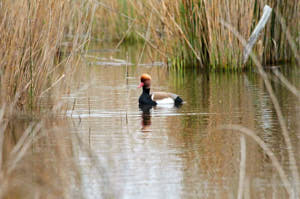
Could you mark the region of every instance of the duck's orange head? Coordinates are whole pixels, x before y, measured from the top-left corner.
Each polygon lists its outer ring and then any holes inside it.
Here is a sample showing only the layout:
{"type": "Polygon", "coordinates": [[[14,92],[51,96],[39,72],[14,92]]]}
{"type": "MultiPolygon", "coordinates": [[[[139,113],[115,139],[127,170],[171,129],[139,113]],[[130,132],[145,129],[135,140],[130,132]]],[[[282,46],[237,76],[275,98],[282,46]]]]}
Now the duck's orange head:
{"type": "Polygon", "coordinates": [[[143,87],[144,86],[150,87],[151,81],[151,76],[150,75],[145,73],[146,74],[142,74],[140,78],[141,84],[140,82],[139,88],[143,87]]]}

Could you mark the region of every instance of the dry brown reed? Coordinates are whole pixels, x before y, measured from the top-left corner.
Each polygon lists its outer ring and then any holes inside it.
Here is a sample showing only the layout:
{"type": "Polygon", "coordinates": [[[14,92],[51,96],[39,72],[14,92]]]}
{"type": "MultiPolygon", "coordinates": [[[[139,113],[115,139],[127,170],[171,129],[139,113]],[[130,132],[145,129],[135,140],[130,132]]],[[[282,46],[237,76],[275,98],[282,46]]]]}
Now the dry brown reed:
{"type": "Polygon", "coordinates": [[[147,25],[152,14],[154,23],[151,24],[150,30],[152,31],[151,36],[147,41],[151,41],[150,47],[162,51],[174,65],[195,66],[211,69],[219,69],[217,68],[238,70],[244,67],[253,65],[251,61],[243,66],[242,59],[244,46],[241,43],[233,34],[227,31],[220,23],[220,18],[228,21],[244,38],[248,38],[260,18],[264,5],[270,5],[274,11],[254,50],[261,61],[263,65],[289,61],[294,61],[295,55],[291,52],[300,48],[296,42],[291,45],[290,40],[294,40],[299,37],[300,27],[297,18],[300,18],[299,5],[299,1],[295,0],[287,1],[264,0],[266,1],[250,0],[236,0],[232,1],[214,0],[210,1],[204,0],[166,0],[162,1],[158,0],[142,1],[136,0],[124,1],[126,0],[112,1],[102,0],[97,12],[98,13],[108,12],[109,17],[109,21],[102,22],[102,30],[108,29],[110,36],[119,41],[124,41],[123,35],[130,35],[144,39],[147,32],[147,25]]]}
{"type": "Polygon", "coordinates": [[[0,43],[1,95],[1,104],[7,104],[16,101],[19,110],[29,110],[39,109],[42,98],[39,96],[46,94],[45,91],[50,90],[58,83],[66,82],[72,75],[74,69],[78,62],[78,58],[77,54],[84,49],[84,44],[89,40],[87,36],[89,8],[84,2],[78,5],[67,1],[59,1],[55,0],[47,1],[29,1],[23,0],[21,1],[2,1],[0,9],[1,12],[0,17],[1,22],[0,27],[0,43]]]}
{"type": "Polygon", "coordinates": [[[65,120],[57,116],[65,110],[64,103],[59,100],[61,95],[67,93],[73,74],[80,62],[80,54],[84,52],[86,45],[89,41],[93,15],[96,5],[88,1],[82,1],[76,2],[64,0],[22,0],[14,1],[4,0],[0,4],[0,111],[0,198],[80,198],[80,177],[74,153],[72,137],[65,120]]]}

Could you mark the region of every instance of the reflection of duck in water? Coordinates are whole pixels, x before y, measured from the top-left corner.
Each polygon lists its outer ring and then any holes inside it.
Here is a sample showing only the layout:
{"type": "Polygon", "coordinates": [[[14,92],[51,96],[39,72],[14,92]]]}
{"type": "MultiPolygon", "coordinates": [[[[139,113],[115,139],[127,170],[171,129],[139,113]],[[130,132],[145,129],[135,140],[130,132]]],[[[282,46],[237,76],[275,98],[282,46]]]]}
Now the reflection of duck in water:
{"type": "Polygon", "coordinates": [[[150,109],[153,107],[150,105],[143,105],[141,106],[140,107],[141,111],[142,109],[142,129],[140,130],[145,131],[149,131],[149,129],[151,125],[151,116],[150,109]]]}
{"type": "Polygon", "coordinates": [[[182,104],[183,102],[183,100],[177,95],[172,93],[164,92],[155,92],[150,94],[151,80],[151,76],[147,74],[143,74],[140,79],[141,82],[139,87],[143,87],[143,91],[140,97],[139,98],[139,105],[142,106],[146,105],[150,106],[154,106],[162,104],[171,103],[172,103],[177,106],[182,104]]]}

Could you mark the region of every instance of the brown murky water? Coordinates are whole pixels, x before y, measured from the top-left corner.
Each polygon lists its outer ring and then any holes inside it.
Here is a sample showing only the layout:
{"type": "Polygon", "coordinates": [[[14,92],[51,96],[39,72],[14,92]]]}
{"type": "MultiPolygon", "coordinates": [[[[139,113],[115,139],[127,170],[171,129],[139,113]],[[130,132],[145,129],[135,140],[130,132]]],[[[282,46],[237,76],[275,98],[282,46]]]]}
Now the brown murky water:
{"type": "MultiPolygon", "coordinates": [[[[190,70],[176,73],[159,64],[153,64],[156,66],[111,64],[105,59],[105,64],[97,63],[91,64],[78,80],[80,86],[75,88],[68,99],[70,103],[69,117],[74,126],[74,132],[78,133],[83,141],[94,153],[93,157],[102,166],[106,181],[99,184],[97,177],[92,171],[93,164],[86,166],[84,154],[81,161],[86,167],[83,178],[88,194],[93,198],[97,198],[97,193],[101,191],[118,198],[236,198],[238,193],[241,149],[241,134],[237,132],[215,130],[222,124],[237,124],[242,125],[256,132],[274,153],[285,170],[289,174],[289,162],[284,141],[275,112],[262,80],[256,73],[233,74],[221,73],[211,74],[209,80],[205,74],[190,70]],[[138,98],[141,92],[137,87],[139,80],[139,75],[145,72],[150,73],[153,78],[153,91],[170,91],[178,94],[187,102],[180,108],[166,106],[153,108],[149,113],[143,113],[138,107],[138,98]]],[[[246,136],[246,175],[244,183],[244,198],[286,198],[287,194],[277,172],[273,167],[270,159],[256,143],[250,138],[246,136]]],[[[278,82],[272,83],[287,122],[290,135],[298,163],[299,163],[300,135],[300,102],[278,82]]],[[[292,83],[299,88],[300,78],[300,70],[292,69],[284,73],[292,83]]],[[[109,56],[103,52],[93,52],[94,56],[109,56]]],[[[118,57],[113,51],[108,54],[118,57]]]]}

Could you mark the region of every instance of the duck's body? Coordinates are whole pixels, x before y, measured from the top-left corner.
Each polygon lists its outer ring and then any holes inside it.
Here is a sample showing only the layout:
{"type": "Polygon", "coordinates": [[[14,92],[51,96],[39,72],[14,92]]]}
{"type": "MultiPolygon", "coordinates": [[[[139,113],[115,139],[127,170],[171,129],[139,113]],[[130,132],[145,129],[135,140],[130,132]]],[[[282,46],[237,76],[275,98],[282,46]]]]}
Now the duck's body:
{"type": "Polygon", "coordinates": [[[170,104],[171,105],[175,104],[174,98],[173,100],[171,97],[166,97],[168,98],[161,99],[156,101],[158,107],[159,106],[168,106],[168,108],[170,104]]]}
{"type": "Polygon", "coordinates": [[[156,106],[157,104],[157,102],[152,99],[152,95],[150,93],[150,88],[144,88],[143,86],[143,91],[140,97],[139,98],[139,105],[145,105],[156,106]]]}
{"type": "Polygon", "coordinates": [[[150,92],[151,78],[149,75],[145,74],[141,76],[141,82],[140,87],[144,88],[143,89],[143,91],[140,97],[139,98],[139,105],[142,106],[146,106],[144,105],[151,106],[155,106],[161,104],[170,104],[172,103],[176,105],[179,105],[183,103],[183,100],[177,95],[172,93],[164,92],[155,92],[151,94],[150,92]]]}

